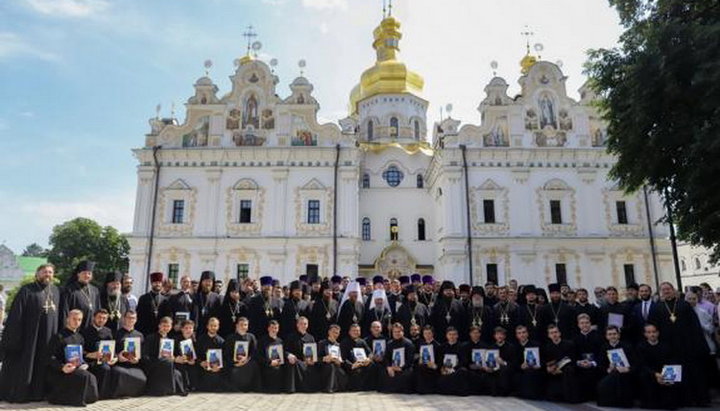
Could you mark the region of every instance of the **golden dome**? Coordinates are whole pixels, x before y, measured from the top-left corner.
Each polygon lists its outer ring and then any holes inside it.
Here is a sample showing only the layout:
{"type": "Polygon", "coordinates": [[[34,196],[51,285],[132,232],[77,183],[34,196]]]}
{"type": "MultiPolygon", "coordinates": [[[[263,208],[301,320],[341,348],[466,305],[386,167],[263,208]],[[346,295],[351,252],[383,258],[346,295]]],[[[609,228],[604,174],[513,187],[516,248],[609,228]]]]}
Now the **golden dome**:
{"type": "Polygon", "coordinates": [[[380,24],[374,31],[374,38],[373,47],[376,51],[377,57],[376,63],[362,74],[360,82],[352,91],[350,95],[350,114],[356,114],[358,102],[369,97],[380,94],[388,94],[405,93],[420,94],[424,86],[424,79],[418,74],[409,70],[404,63],[396,59],[399,51],[399,42],[402,37],[400,30],[400,22],[390,15],[382,20],[380,24]]]}
{"type": "Polygon", "coordinates": [[[252,62],[254,60],[253,55],[252,57],[249,53],[247,54],[241,58],[239,60],[240,65],[244,65],[244,64],[252,62]]]}
{"type": "Polygon", "coordinates": [[[523,75],[527,74],[532,66],[537,62],[537,58],[536,57],[529,54],[527,54],[521,59],[520,64],[521,68],[521,72],[523,75]]]}

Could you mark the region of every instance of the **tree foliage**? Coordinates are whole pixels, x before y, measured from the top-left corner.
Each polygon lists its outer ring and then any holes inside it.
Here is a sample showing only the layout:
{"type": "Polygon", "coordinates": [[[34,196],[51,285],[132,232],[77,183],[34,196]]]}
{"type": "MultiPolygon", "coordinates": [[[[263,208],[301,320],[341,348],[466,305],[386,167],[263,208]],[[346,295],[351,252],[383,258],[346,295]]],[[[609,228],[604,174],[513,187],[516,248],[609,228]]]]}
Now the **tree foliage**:
{"type": "Polygon", "coordinates": [[[77,218],[54,227],[49,240],[50,248],[47,255],[48,261],[56,266],[56,276],[64,281],[73,271],[78,262],[87,259],[97,262],[95,273],[103,273],[102,276],[95,275],[96,281],[104,277],[104,273],[114,270],[127,271],[129,262],[128,258],[129,246],[127,239],[114,228],[110,226],[103,227],[94,221],[86,218],[77,218]]]}
{"type": "Polygon", "coordinates": [[[625,29],[618,46],[612,49],[593,50],[586,68],[594,89],[600,97],[599,108],[608,125],[608,151],[618,156],[618,161],[610,173],[626,191],[634,191],[645,185],[662,194],[672,210],[680,238],[713,249],[715,259],[720,258],[720,3],[716,0],[610,0],[610,4],[618,10],[621,22],[625,29]]]}
{"type": "Polygon", "coordinates": [[[43,247],[36,243],[32,243],[26,247],[22,253],[23,258],[24,257],[46,257],[48,251],[43,248],[43,247]]]}

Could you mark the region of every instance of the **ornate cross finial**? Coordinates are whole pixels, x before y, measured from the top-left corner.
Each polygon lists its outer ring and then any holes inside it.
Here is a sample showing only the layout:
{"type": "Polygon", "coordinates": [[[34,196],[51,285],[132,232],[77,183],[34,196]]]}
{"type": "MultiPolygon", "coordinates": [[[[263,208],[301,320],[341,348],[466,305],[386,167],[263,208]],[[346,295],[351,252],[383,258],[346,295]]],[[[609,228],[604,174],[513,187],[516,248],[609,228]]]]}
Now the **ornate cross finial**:
{"type": "Polygon", "coordinates": [[[531,31],[530,30],[528,25],[525,25],[524,31],[520,33],[522,35],[526,37],[526,50],[528,55],[530,53],[529,42],[532,35],[533,37],[534,33],[531,31]]]}
{"type": "Polygon", "coordinates": [[[257,33],[254,30],[253,26],[251,25],[249,26],[248,26],[246,31],[242,34],[247,40],[247,55],[250,55],[250,51],[252,46],[253,39],[257,37],[257,33]]]}
{"type": "Polygon", "coordinates": [[[387,9],[386,7],[387,1],[388,0],[383,0],[383,1],[382,13],[383,19],[387,17],[386,13],[387,9]]]}
{"type": "Polygon", "coordinates": [[[392,0],[388,0],[388,17],[392,16],[392,9],[393,5],[392,4],[392,0]]]}

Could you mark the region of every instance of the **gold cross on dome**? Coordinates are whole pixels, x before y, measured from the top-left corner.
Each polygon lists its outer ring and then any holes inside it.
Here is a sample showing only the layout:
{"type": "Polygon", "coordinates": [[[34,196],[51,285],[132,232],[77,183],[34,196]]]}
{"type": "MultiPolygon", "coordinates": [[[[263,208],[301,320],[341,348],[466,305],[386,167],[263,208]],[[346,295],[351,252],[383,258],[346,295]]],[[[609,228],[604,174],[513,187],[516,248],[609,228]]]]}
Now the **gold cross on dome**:
{"type": "Polygon", "coordinates": [[[530,51],[529,46],[529,41],[532,35],[533,37],[534,33],[535,32],[530,31],[529,26],[525,24],[524,31],[520,33],[521,35],[526,37],[526,45],[527,53],[529,54],[530,51]]]}

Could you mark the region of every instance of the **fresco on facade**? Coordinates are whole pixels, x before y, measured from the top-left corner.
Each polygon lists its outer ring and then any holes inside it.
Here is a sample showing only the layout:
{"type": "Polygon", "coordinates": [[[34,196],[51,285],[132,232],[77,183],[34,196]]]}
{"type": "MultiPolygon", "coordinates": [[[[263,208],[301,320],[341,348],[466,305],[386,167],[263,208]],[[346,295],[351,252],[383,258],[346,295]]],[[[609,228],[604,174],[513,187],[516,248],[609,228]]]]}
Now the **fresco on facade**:
{"type": "Polygon", "coordinates": [[[207,146],[208,142],[209,126],[209,119],[208,115],[203,117],[199,118],[193,130],[186,134],[182,138],[182,147],[202,147],[207,146]]]}

